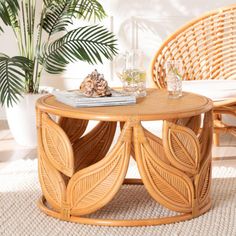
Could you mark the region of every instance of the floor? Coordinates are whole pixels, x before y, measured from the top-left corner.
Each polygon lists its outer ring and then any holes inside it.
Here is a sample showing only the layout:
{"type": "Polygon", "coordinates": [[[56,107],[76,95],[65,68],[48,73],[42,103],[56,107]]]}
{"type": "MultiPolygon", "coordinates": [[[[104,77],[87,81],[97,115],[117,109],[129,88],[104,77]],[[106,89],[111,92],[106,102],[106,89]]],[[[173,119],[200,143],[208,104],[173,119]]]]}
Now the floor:
{"type": "MultiPolygon", "coordinates": [[[[26,147],[17,144],[12,137],[12,136],[8,128],[7,121],[3,120],[0,120],[0,163],[3,164],[9,161],[12,161],[20,159],[33,159],[37,157],[37,150],[35,149],[30,149],[26,147]]],[[[221,138],[221,146],[219,147],[213,147],[213,164],[217,166],[232,166],[236,167],[236,138],[231,135],[222,135],[221,138]]]]}
{"type": "Polygon", "coordinates": [[[24,159],[32,159],[36,158],[37,154],[37,153],[36,149],[30,149],[26,147],[20,145],[16,143],[14,139],[12,137],[11,133],[8,128],[7,121],[3,120],[0,120],[0,162],[15,161],[13,160],[24,159]]]}

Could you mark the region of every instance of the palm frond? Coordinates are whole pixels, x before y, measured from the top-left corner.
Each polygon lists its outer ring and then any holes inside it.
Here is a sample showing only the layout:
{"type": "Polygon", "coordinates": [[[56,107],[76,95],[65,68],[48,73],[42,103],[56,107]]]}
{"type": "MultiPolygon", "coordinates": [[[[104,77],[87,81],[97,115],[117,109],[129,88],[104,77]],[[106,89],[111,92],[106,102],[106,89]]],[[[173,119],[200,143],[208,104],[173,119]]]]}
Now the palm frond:
{"type": "Polygon", "coordinates": [[[54,3],[55,2],[60,3],[61,0],[43,0],[43,2],[46,7],[50,7],[52,3],[53,5],[54,3]]]}
{"type": "Polygon", "coordinates": [[[52,43],[46,48],[45,47],[42,54],[41,61],[44,65],[45,70],[50,73],[56,74],[60,73],[65,70],[66,66],[69,62],[74,62],[79,60],[94,64],[98,62],[102,63],[102,56],[108,59],[112,59],[112,56],[117,53],[116,42],[114,35],[102,26],[91,26],[81,27],[77,29],[73,30],[69,32],[64,36],[52,43]]]}
{"type": "Polygon", "coordinates": [[[0,0],[0,17],[5,25],[9,26],[16,27],[18,23],[17,20],[17,19],[19,8],[18,0],[0,0]]]}
{"type": "Polygon", "coordinates": [[[77,18],[82,18],[87,20],[91,20],[92,17],[95,21],[98,20],[100,21],[101,20],[106,16],[106,14],[101,4],[96,0],[77,0],[76,12],[78,13],[77,16],[77,18]]]}
{"type": "Polygon", "coordinates": [[[45,16],[43,20],[43,29],[50,35],[61,31],[65,31],[67,26],[73,23],[73,18],[80,18],[89,20],[92,18],[100,20],[106,16],[105,12],[103,8],[99,2],[95,0],[50,0],[45,0],[46,11],[45,16]]]}
{"type": "Polygon", "coordinates": [[[10,106],[17,102],[21,95],[24,89],[24,85],[25,75],[26,71],[33,67],[31,66],[32,62],[28,59],[27,58],[18,56],[10,58],[10,57],[4,54],[0,54],[0,100],[1,104],[5,104],[8,106],[10,106]]]}
{"type": "Polygon", "coordinates": [[[42,25],[44,30],[50,35],[57,32],[65,30],[67,25],[71,24],[74,13],[70,6],[71,2],[71,0],[63,0],[59,1],[51,1],[50,4],[48,3],[44,19],[42,25]]]}
{"type": "Polygon", "coordinates": [[[27,57],[20,56],[16,56],[11,58],[12,63],[14,63],[14,65],[22,69],[27,75],[32,76],[33,74],[33,69],[34,65],[33,61],[27,58],[27,57]]]}
{"type": "Polygon", "coordinates": [[[47,7],[50,5],[53,0],[43,0],[44,5],[47,7]]]}

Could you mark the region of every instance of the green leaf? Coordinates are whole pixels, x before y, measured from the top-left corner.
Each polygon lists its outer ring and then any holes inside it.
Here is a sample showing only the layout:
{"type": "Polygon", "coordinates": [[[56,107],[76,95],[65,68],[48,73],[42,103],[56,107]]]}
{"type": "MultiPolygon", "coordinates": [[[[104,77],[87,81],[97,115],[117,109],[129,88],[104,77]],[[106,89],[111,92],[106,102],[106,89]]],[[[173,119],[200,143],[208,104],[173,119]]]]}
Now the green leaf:
{"type": "Polygon", "coordinates": [[[64,36],[50,44],[46,49],[45,47],[41,59],[41,63],[44,64],[45,70],[50,73],[56,74],[60,73],[65,70],[68,63],[78,61],[78,60],[85,61],[91,64],[102,63],[102,56],[108,59],[112,59],[112,56],[117,53],[116,42],[114,35],[102,26],[91,26],[81,27],[77,29],[73,30],[69,32],[64,36]]]}
{"type": "Polygon", "coordinates": [[[77,13],[77,18],[81,18],[89,20],[92,18],[96,21],[97,20],[102,20],[106,15],[106,14],[102,6],[98,1],[94,0],[79,0],[77,4],[77,9],[78,15],[77,13]]]}
{"type": "Polygon", "coordinates": [[[65,31],[67,26],[73,23],[73,18],[80,18],[89,20],[92,18],[100,20],[106,16],[105,12],[103,8],[99,2],[95,0],[50,0],[45,0],[44,3],[45,3],[46,11],[45,16],[42,23],[44,30],[51,35],[61,31],[65,31]]]}
{"type": "Polygon", "coordinates": [[[46,7],[50,7],[52,3],[53,5],[54,3],[55,2],[59,3],[64,0],[43,0],[43,2],[46,7]]]}
{"type": "Polygon", "coordinates": [[[21,95],[24,90],[24,83],[26,71],[32,71],[33,66],[31,61],[27,58],[18,56],[14,57],[11,58],[4,54],[0,54],[0,100],[1,104],[6,105],[9,107],[18,101],[21,95]]]}
{"type": "Polygon", "coordinates": [[[34,62],[29,59],[25,57],[21,56],[16,56],[11,58],[12,63],[14,63],[14,65],[20,68],[26,73],[27,73],[28,76],[33,76],[34,62]]]}
{"type": "Polygon", "coordinates": [[[63,0],[59,1],[51,1],[46,7],[46,11],[45,16],[42,23],[42,26],[45,31],[51,35],[55,33],[60,31],[64,31],[66,28],[66,26],[72,23],[73,14],[75,14],[70,9],[70,4],[71,0],[63,0]]]}
{"type": "Polygon", "coordinates": [[[19,8],[18,0],[0,0],[0,17],[5,25],[14,27],[14,28],[18,27],[18,20],[17,20],[19,8]]]}

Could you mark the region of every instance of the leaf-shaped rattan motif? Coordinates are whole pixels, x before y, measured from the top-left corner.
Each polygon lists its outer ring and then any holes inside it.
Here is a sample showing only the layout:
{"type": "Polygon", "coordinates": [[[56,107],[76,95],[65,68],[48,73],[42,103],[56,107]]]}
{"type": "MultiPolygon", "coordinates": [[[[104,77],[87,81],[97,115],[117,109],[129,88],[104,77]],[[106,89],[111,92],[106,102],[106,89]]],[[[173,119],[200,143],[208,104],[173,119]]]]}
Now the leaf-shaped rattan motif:
{"type": "Polygon", "coordinates": [[[189,128],[194,131],[195,134],[198,134],[200,129],[201,123],[201,115],[196,116],[190,117],[179,119],[175,122],[177,125],[181,125],[189,128]]]}
{"type": "Polygon", "coordinates": [[[191,212],[192,208],[192,202],[194,194],[193,184],[188,176],[171,166],[163,162],[163,161],[156,157],[156,155],[152,149],[145,136],[141,126],[134,128],[134,133],[135,147],[138,166],[144,184],[148,191],[154,199],[169,209],[181,212],[191,212]]]}
{"type": "Polygon", "coordinates": [[[87,134],[75,143],[73,146],[74,151],[75,155],[75,169],[77,170],[82,169],[90,165],[95,163],[100,160],[105,156],[109,149],[113,140],[116,128],[116,122],[100,122],[98,125],[87,134]]]}
{"type": "Polygon", "coordinates": [[[168,164],[170,163],[167,157],[166,156],[163,146],[162,140],[149,131],[147,129],[143,128],[145,135],[145,136],[147,139],[149,143],[149,144],[151,147],[156,156],[157,157],[163,161],[168,164]]]}
{"type": "Polygon", "coordinates": [[[72,147],[70,141],[65,133],[60,126],[53,121],[51,119],[48,115],[44,114],[42,116],[42,137],[43,147],[46,155],[48,159],[51,163],[53,167],[60,171],[67,176],[71,177],[73,175],[74,171],[74,157],[72,147]]]}
{"type": "Polygon", "coordinates": [[[41,186],[44,196],[49,204],[54,208],[58,210],[61,208],[61,204],[65,199],[65,195],[66,187],[63,179],[61,175],[56,169],[51,166],[50,161],[49,163],[46,157],[45,159],[45,155],[43,151],[41,151],[39,161],[39,178],[41,186]]]}
{"type": "Polygon", "coordinates": [[[200,147],[199,142],[195,134],[191,129],[181,126],[175,124],[164,120],[163,133],[163,144],[165,149],[166,155],[172,165],[181,170],[193,174],[197,173],[199,167],[200,151],[200,147]]]}
{"type": "Polygon", "coordinates": [[[128,165],[130,153],[131,129],[127,124],[122,131],[121,135],[117,143],[110,153],[108,153],[106,157],[97,163],[77,172],[70,180],[68,184],[67,193],[67,200],[71,206],[71,213],[75,215],[82,215],[91,213],[100,208],[109,202],[114,196],[119,189],[124,180],[128,165]]]}
{"type": "Polygon", "coordinates": [[[65,132],[69,138],[71,142],[72,143],[73,143],[79,139],[82,136],[86,129],[88,122],[87,120],[83,120],[75,119],[71,118],[61,117],[59,121],[59,124],[60,126],[65,132]]]}
{"type": "Polygon", "coordinates": [[[197,198],[199,202],[200,207],[207,203],[206,202],[207,200],[208,202],[210,198],[209,194],[210,195],[211,177],[211,160],[209,157],[208,160],[206,160],[201,169],[199,175],[199,177],[196,190],[197,194],[197,198]]]}

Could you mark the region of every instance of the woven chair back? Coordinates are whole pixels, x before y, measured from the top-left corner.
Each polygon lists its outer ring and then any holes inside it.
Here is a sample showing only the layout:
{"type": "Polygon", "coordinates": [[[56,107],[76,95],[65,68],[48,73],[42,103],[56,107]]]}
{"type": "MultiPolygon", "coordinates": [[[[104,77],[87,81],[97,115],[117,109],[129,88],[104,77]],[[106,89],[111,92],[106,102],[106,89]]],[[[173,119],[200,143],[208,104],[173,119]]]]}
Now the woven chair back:
{"type": "Polygon", "coordinates": [[[165,76],[165,64],[167,60],[181,60],[183,64],[183,79],[186,80],[222,79],[236,79],[236,5],[235,5],[210,12],[190,22],[178,30],[167,39],[158,50],[154,58],[152,66],[152,78],[160,89],[166,87],[165,76]]]}

